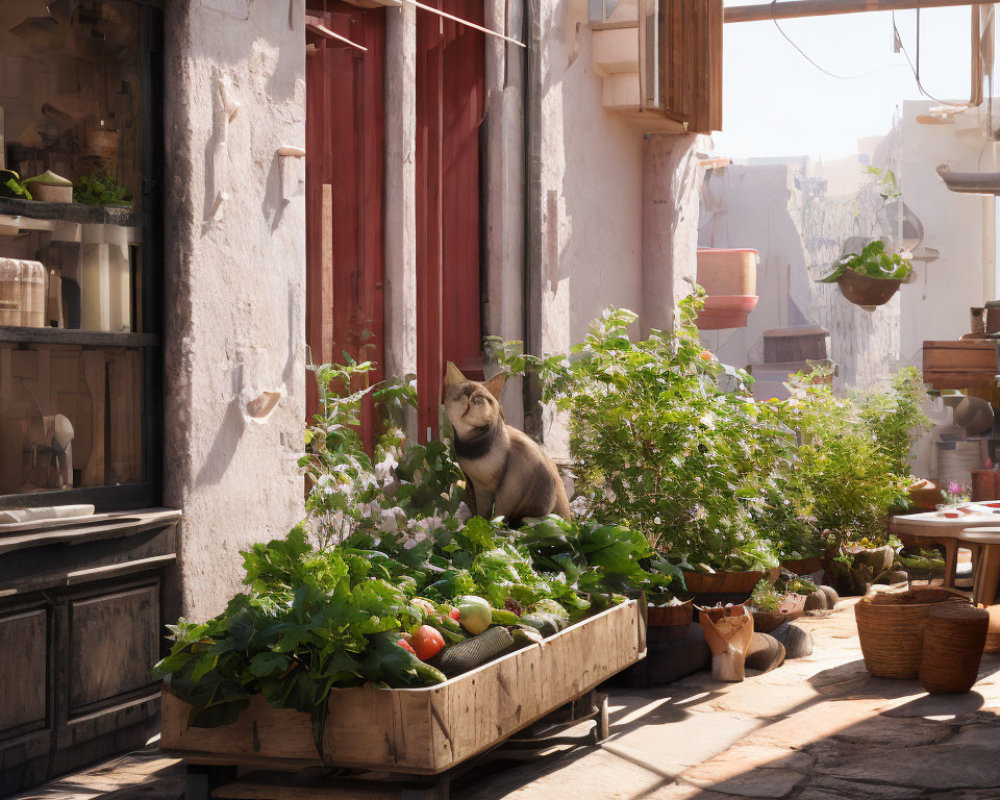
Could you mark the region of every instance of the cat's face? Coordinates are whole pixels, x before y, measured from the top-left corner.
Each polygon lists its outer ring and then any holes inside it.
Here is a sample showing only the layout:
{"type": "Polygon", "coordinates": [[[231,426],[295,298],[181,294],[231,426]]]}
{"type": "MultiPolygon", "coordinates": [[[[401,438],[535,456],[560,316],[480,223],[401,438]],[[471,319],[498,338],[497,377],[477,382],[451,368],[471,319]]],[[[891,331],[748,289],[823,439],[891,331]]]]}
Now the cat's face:
{"type": "Polygon", "coordinates": [[[444,388],[444,403],[447,416],[459,438],[465,439],[477,431],[491,426],[503,416],[499,398],[506,376],[502,373],[484,383],[468,380],[453,363],[449,361],[444,388]]]}

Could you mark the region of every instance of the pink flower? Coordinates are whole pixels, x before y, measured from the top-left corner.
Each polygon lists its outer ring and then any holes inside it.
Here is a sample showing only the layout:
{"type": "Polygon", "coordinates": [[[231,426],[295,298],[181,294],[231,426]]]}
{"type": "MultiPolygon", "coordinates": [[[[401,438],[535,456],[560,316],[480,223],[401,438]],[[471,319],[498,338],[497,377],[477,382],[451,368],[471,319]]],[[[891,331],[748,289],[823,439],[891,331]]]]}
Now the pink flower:
{"type": "Polygon", "coordinates": [[[958,483],[954,481],[950,481],[948,485],[948,492],[953,495],[959,495],[962,491],[962,487],[958,483]]]}

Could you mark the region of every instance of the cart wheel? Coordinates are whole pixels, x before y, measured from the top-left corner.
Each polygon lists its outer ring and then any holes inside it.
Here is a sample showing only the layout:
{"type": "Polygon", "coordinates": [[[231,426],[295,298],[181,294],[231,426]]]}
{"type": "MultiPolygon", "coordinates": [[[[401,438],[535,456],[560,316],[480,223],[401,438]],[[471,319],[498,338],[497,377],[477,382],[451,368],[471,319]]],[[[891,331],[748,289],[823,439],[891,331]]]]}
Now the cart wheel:
{"type": "Polygon", "coordinates": [[[595,719],[595,724],[591,731],[591,738],[594,745],[597,745],[607,739],[610,733],[609,729],[608,696],[605,694],[598,694],[596,697],[598,709],[597,715],[595,719]]]}

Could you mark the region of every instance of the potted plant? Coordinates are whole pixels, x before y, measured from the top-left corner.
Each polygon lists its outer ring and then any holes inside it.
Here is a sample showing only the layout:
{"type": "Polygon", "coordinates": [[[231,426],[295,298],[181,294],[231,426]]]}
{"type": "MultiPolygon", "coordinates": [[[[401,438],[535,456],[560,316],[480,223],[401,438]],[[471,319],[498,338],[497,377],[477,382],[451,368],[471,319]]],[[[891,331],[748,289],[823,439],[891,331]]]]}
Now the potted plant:
{"type": "Polygon", "coordinates": [[[702,306],[703,290],[680,302],[675,332],[653,331],[647,339],[636,341],[628,332],[637,315],[622,309],[608,308],[570,355],[524,356],[518,343],[490,342],[500,362],[517,373],[529,366],[540,376],[544,399],[569,412],[571,450],[576,462],[577,488],[589,498],[594,517],[642,532],[661,558],[661,568],[672,565],[688,592],[749,595],[755,583],[778,566],[778,549],[754,527],[751,508],[775,490],[774,475],[793,459],[795,434],[751,396],[748,373],[723,365],[700,345],[694,321],[702,306]]]}
{"type": "Polygon", "coordinates": [[[697,283],[705,289],[704,308],[699,311],[696,322],[699,330],[711,330],[746,326],[749,313],[757,304],[756,285],[756,274],[759,255],[757,250],[747,249],[699,248],[697,252],[697,283]]]}
{"type": "Polygon", "coordinates": [[[913,269],[908,253],[888,252],[882,240],[874,240],[865,245],[859,253],[847,253],[836,262],[830,273],[819,280],[824,283],[837,283],[843,296],[850,302],[869,310],[886,303],[894,296],[902,283],[912,275],[913,269]]]}

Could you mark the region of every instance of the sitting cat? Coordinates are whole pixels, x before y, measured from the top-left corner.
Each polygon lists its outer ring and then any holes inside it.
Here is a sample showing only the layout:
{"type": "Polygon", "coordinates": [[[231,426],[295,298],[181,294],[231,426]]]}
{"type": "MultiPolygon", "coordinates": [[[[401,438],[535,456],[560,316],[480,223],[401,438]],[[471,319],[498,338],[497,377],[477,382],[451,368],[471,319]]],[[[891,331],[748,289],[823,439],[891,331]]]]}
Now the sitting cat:
{"type": "Polygon", "coordinates": [[[455,448],[459,464],[468,479],[472,512],[485,517],[502,516],[516,528],[525,517],[541,517],[552,512],[569,520],[569,505],[564,486],[554,463],[538,444],[522,432],[505,424],[499,397],[507,376],[500,373],[484,383],[468,380],[454,363],[448,361],[444,392],[445,411],[455,431],[455,448]]]}

